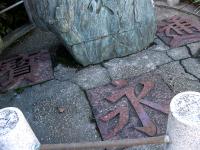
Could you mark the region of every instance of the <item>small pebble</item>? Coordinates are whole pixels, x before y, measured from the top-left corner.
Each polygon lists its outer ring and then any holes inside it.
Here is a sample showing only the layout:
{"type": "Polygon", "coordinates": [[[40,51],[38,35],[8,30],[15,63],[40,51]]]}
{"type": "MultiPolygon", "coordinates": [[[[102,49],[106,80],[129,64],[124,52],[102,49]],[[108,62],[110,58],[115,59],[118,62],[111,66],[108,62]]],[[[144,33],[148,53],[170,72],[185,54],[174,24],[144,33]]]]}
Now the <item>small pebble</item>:
{"type": "Polygon", "coordinates": [[[65,110],[65,108],[63,107],[58,107],[58,109],[59,113],[63,113],[65,110]]]}

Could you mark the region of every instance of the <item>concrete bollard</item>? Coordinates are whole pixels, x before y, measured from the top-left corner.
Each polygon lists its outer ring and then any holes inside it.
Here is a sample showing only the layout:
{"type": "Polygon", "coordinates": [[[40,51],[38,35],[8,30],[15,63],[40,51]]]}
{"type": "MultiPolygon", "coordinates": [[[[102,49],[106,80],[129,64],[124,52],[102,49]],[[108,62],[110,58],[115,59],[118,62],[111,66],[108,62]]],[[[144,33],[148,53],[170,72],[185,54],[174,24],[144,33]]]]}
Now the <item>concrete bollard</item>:
{"type": "Polygon", "coordinates": [[[167,0],[168,5],[171,6],[175,6],[179,4],[180,2],[180,0],[167,0]]]}
{"type": "Polygon", "coordinates": [[[169,116],[167,133],[169,136],[171,143],[167,144],[165,148],[165,150],[200,150],[200,93],[196,92],[184,92],[175,96],[172,100],[170,106],[170,111],[171,111],[169,116]]]}
{"type": "Polygon", "coordinates": [[[38,140],[32,130],[21,111],[19,109],[11,107],[7,108],[5,108],[0,110],[0,149],[3,150],[39,150],[40,148],[40,144],[38,140]]]}

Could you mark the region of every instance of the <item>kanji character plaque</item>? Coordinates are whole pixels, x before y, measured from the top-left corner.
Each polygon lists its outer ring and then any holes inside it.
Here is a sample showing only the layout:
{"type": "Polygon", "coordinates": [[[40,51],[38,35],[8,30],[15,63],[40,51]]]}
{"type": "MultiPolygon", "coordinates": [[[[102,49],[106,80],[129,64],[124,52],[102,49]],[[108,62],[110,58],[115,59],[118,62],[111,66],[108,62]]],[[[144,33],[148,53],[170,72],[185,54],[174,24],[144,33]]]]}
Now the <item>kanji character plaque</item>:
{"type": "Polygon", "coordinates": [[[158,26],[157,35],[160,39],[164,41],[165,43],[166,44],[172,48],[177,47],[178,47],[194,42],[200,41],[200,22],[198,21],[194,21],[190,19],[178,16],[174,16],[170,18],[168,18],[166,19],[159,22],[158,21],[158,26]]]}
{"type": "Polygon", "coordinates": [[[14,89],[20,87],[32,85],[40,83],[48,80],[53,79],[53,73],[50,55],[48,51],[40,51],[42,52],[38,52],[27,54],[19,54],[4,60],[0,61],[0,92],[4,92],[10,89],[14,89]]]}
{"type": "Polygon", "coordinates": [[[135,78],[124,80],[118,80],[114,81],[110,84],[100,87],[89,90],[87,92],[88,97],[99,129],[103,139],[106,140],[114,140],[128,138],[136,138],[154,136],[165,134],[166,130],[167,118],[169,110],[169,105],[171,100],[174,95],[170,88],[165,84],[160,75],[152,73],[148,73],[135,78]]]}

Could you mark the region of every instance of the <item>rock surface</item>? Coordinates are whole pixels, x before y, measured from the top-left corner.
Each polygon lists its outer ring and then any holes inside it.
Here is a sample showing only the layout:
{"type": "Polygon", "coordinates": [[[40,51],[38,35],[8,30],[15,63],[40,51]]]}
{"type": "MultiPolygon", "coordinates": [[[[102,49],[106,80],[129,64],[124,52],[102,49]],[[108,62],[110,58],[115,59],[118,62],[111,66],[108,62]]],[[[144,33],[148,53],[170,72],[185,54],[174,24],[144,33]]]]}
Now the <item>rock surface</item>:
{"type": "Polygon", "coordinates": [[[29,13],[30,18],[39,26],[43,28],[48,29],[55,33],[64,43],[68,47],[70,52],[78,62],[84,65],[98,63],[111,58],[125,56],[136,52],[145,48],[153,41],[156,29],[156,24],[153,4],[152,1],[140,0],[76,0],[25,0],[25,5],[29,13]]]}

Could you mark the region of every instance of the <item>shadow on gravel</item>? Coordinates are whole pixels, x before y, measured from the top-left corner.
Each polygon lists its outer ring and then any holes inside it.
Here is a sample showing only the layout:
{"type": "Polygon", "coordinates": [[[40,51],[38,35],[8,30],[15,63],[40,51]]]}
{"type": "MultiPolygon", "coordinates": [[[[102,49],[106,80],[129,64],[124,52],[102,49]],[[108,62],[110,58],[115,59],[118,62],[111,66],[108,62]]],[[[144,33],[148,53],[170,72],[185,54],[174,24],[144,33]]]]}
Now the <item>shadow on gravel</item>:
{"type": "Polygon", "coordinates": [[[82,68],[83,66],[77,62],[69,52],[66,47],[61,44],[59,45],[58,45],[51,49],[50,51],[52,59],[53,67],[55,67],[59,64],[62,64],[67,67],[78,68],[82,68]]]}

